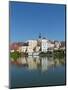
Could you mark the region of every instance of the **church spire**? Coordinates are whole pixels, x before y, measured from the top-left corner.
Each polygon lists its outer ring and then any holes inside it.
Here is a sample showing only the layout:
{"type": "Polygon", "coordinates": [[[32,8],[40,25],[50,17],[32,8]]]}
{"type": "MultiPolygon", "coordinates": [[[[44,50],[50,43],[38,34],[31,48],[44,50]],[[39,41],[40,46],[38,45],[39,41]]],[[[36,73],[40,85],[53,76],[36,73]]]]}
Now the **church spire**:
{"type": "Polygon", "coordinates": [[[41,39],[41,33],[39,33],[39,39],[41,39]]]}

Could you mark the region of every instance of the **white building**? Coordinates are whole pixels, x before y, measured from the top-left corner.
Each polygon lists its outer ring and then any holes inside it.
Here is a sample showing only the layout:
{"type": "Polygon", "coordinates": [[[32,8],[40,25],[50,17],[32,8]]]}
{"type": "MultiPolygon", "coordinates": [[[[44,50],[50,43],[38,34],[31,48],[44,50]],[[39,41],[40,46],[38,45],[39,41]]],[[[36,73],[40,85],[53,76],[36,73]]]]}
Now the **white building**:
{"type": "Polygon", "coordinates": [[[57,49],[58,49],[61,43],[56,41],[55,42],[53,41],[48,40],[45,38],[41,39],[41,38],[37,40],[29,40],[25,42],[29,44],[27,46],[26,44],[20,47],[19,50],[21,52],[27,52],[29,56],[30,55],[31,55],[35,54],[35,56],[37,52],[37,55],[40,51],[43,52],[47,52],[49,49],[49,51],[53,51],[55,47],[57,49]]]}
{"type": "Polygon", "coordinates": [[[48,51],[53,51],[54,49],[54,43],[49,40],[48,43],[48,51]]]}
{"type": "Polygon", "coordinates": [[[48,41],[48,48],[54,48],[54,43],[52,43],[48,41]]]}
{"type": "Polygon", "coordinates": [[[27,46],[27,50],[28,54],[29,52],[33,52],[33,47],[31,46],[27,46]]]}
{"type": "Polygon", "coordinates": [[[28,46],[32,47],[33,48],[37,46],[37,40],[28,40],[27,43],[28,41],[28,46]]]}
{"type": "Polygon", "coordinates": [[[26,52],[30,54],[31,56],[34,51],[33,49],[37,46],[37,41],[35,40],[29,40],[27,41],[28,43],[27,47],[26,44],[24,47],[24,45],[19,48],[19,51],[22,52],[26,52]]]}
{"type": "Polygon", "coordinates": [[[47,52],[48,46],[48,40],[46,39],[42,39],[41,42],[41,51],[43,52],[47,52]]]}
{"type": "Polygon", "coordinates": [[[40,46],[36,46],[36,52],[39,52],[40,50],[40,46]]]}
{"type": "Polygon", "coordinates": [[[19,47],[19,51],[21,52],[24,52],[25,53],[27,49],[27,46],[23,46],[19,47]]]}
{"type": "Polygon", "coordinates": [[[61,43],[57,41],[55,41],[55,47],[58,49],[60,47],[61,43]]]}
{"type": "Polygon", "coordinates": [[[35,49],[37,45],[37,40],[29,40],[27,41],[28,43],[27,51],[28,55],[32,55],[34,51],[34,47],[35,49]]]}

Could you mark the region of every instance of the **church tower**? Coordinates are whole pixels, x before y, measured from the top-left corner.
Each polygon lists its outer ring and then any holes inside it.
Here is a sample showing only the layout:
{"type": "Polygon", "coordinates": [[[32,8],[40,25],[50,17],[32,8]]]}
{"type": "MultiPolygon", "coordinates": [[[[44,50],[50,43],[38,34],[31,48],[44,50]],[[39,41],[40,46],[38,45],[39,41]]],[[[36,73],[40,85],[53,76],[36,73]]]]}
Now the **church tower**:
{"type": "Polygon", "coordinates": [[[41,39],[41,33],[39,33],[39,39],[41,39]]]}

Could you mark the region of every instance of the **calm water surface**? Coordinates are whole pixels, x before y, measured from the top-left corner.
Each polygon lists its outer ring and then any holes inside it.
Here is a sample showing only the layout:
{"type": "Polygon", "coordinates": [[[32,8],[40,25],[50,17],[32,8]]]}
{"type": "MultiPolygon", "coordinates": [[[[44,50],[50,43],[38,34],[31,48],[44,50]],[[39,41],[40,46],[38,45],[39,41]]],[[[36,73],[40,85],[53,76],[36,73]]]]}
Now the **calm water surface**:
{"type": "Polygon", "coordinates": [[[29,56],[31,57],[22,57],[17,60],[18,61],[13,61],[10,66],[10,75],[11,81],[10,79],[11,87],[12,88],[23,87],[38,86],[42,86],[57,85],[65,85],[65,59],[54,59],[51,57],[47,58],[49,57],[41,57],[37,56],[35,57],[29,56]]]}

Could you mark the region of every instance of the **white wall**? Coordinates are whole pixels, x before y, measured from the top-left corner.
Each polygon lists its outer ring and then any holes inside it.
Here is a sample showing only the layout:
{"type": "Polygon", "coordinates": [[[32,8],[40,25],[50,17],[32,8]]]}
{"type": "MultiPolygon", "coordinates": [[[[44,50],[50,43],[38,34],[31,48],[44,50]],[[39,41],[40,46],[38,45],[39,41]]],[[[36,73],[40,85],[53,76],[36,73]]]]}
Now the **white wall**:
{"type": "Polygon", "coordinates": [[[37,46],[37,41],[35,40],[28,40],[29,46],[33,47],[37,46]]]}
{"type": "Polygon", "coordinates": [[[32,53],[33,51],[33,47],[29,46],[27,48],[27,52],[28,52],[32,53]]]}
{"type": "Polygon", "coordinates": [[[41,42],[41,46],[42,52],[47,52],[48,46],[47,40],[48,41],[49,40],[43,39],[41,42]]]}
{"type": "Polygon", "coordinates": [[[22,46],[18,49],[22,52],[26,52],[27,46],[22,46]]]}

